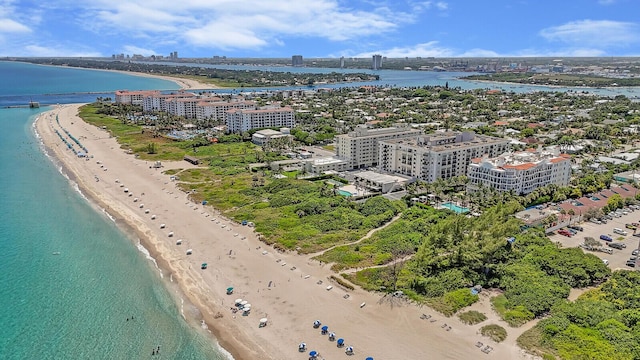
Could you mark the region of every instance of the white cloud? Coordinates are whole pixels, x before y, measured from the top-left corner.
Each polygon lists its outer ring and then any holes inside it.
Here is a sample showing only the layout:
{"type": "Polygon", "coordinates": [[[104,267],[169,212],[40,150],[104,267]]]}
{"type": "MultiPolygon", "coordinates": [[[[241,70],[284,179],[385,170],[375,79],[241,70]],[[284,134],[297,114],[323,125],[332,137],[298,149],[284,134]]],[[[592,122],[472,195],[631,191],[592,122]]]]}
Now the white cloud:
{"type": "Polygon", "coordinates": [[[47,47],[39,45],[28,45],[23,47],[19,53],[13,53],[12,56],[39,57],[97,57],[104,56],[99,53],[94,51],[90,51],[70,49],[65,48],[61,47],[47,47]]]}
{"type": "Polygon", "coordinates": [[[634,23],[605,20],[582,20],[570,22],[559,26],[546,28],[540,31],[540,35],[550,41],[557,41],[577,46],[602,47],[623,47],[640,42],[640,33],[638,29],[638,25],[634,23]]]}
{"type": "Polygon", "coordinates": [[[435,5],[438,9],[443,11],[448,9],[448,3],[444,2],[437,2],[435,5]]]}
{"type": "Polygon", "coordinates": [[[32,31],[30,28],[22,24],[11,19],[4,18],[0,18],[0,33],[27,33],[32,31]]]}
{"type": "Polygon", "coordinates": [[[353,56],[358,58],[365,57],[370,57],[375,54],[380,54],[387,57],[392,58],[417,57],[451,57],[456,56],[453,50],[448,48],[439,46],[437,41],[429,41],[431,42],[417,44],[413,46],[400,47],[396,47],[389,49],[360,53],[353,56]]]}
{"type": "Polygon", "coordinates": [[[152,40],[171,41],[199,47],[227,49],[257,49],[284,42],[287,37],[302,37],[326,39],[332,41],[347,41],[394,31],[400,24],[416,20],[413,15],[380,7],[369,10],[354,9],[337,0],[269,0],[245,0],[241,1],[225,0],[183,0],[169,7],[165,0],[147,0],[143,6],[123,0],[87,0],[83,14],[85,27],[97,33],[124,34],[131,36],[148,38],[152,40]]]}
{"type": "Polygon", "coordinates": [[[137,46],[131,45],[124,45],[122,53],[131,54],[139,54],[145,56],[157,55],[159,53],[151,49],[142,48],[137,46]]]}
{"type": "Polygon", "coordinates": [[[465,50],[458,50],[439,45],[438,41],[429,41],[431,42],[417,44],[412,46],[397,47],[368,52],[355,53],[352,51],[344,51],[338,55],[332,55],[329,57],[335,57],[344,56],[360,58],[368,58],[375,54],[379,54],[391,58],[418,57],[442,57],[446,58],[457,57],[463,58],[480,57],[490,58],[501,57],[596,57],[605,56],[606,52],[602,50],[594,48],[571,48],[556,50],[532,49],[522,49],[511,52],[501,53],[493,50],[477,48],[465,50]]]}
{"type": "Polygon", "coordinates": [[[447,2],[441,1],[437,2],[429,1],[409,1],[409,4],[414,12],[422,12],[434,8],[438,10],[443,11],[447,10],[449,6],[447,2]]]}

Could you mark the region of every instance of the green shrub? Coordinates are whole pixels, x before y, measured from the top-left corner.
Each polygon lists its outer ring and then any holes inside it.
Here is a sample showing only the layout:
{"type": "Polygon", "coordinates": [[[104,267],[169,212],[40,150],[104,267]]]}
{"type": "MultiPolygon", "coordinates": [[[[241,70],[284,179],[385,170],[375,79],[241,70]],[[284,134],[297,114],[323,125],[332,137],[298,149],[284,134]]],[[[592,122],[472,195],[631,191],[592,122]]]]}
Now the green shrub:
{"type": "Polygon", "coordinates": [[[501,342],[505,340],[507,336],[507,331],[503,327],[494,324],[490,324],[482,327],[480,331],[482,335],[488,337],[496,342],[501,342]]]}
{"type": "Polygon", "coordinates": [[[494,309],[501,317],[505,321],[512,327],[518,327],[531,320],[536,316],[533,313],[521,305],[511,308],[508,300],[505,295],[502,294],[495,297],[491,298],[491,302],[494,309]]]}
{"type": "Polygon", "coordinates": [[[478,295],[472,294],[470,290],[466,288],[445,293],[444,295],[440,297],[427,299],[427,303],[435,310],[440,312],[446,316],[451,316],[461,309],[465,307],[469,306],[478,301],[478,295]]]}
{"type": "Polygon", "coordinates": [[[470,311],[465,312],[458,315],[458,316],[463,323],[470,325],[474,325],[482,322],[486,320],[487,319],[486,315],[480,312],[474,310],[470,310],[470,311]]]}

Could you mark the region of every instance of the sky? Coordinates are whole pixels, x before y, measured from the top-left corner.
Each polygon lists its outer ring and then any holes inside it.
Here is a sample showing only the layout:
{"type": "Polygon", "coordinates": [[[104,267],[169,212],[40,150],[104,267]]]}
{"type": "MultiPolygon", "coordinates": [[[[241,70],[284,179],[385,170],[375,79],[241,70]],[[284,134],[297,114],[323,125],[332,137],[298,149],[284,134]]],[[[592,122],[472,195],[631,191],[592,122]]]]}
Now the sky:
{"type": "Polygon", "coordinates": [[[0,0],[0,56],[41,57],[109,57],[113,54],[165,55],[176,50],[181,57],[288,58],[297,53],[307,58],[348,57],[370,57],[373,53],[389,57],[421,57],[640,56],[640,0],[450,0],[436,1],[402,0],[82,0],[0,0]]]}

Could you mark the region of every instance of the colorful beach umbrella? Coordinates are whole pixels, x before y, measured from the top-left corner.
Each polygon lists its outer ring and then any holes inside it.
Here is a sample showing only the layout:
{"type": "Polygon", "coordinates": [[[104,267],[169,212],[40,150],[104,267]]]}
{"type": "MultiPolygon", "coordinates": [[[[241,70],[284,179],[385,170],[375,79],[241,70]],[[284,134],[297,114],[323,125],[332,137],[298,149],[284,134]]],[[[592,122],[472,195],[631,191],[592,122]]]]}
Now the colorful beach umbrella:
{"type": "Polygon", "coordinates": [[[318,352],[317,354],[317,351],[310,351],[309,355],[313,357],[317,356],[318,352]]]}

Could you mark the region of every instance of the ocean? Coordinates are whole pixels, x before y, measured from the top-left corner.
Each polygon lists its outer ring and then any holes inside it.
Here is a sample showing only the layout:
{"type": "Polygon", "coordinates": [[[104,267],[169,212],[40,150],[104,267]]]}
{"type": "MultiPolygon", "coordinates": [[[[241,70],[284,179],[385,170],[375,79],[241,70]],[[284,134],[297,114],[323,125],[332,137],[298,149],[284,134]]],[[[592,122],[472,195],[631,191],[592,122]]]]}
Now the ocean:
{"type": "Polygon", "coordinates": [[[187,306],[183,309],[179,298],[143,248],[136,244],[137,240],[123,231],[102,211],[86,199],[73,183],[45,153],[33,129],[33,123],[38,114],[46,110],[46,104],[92,101],[103,93],[111,97],[116,89],[178,89],[174,83],[161,80],[97,71],[49,67],[9,62],[0,62],[0,150],[0,305],[0,359],[224,359],[229,358],[202,329],[188,324],[183,317],[183,311],[189,317],[194,310],[187,306]],[[27,104],[32,99],[44,105],[39,109],[6,107],[27,104]],[[152,355],[152,350],[159,346],[161,355],[152,355]]]}

